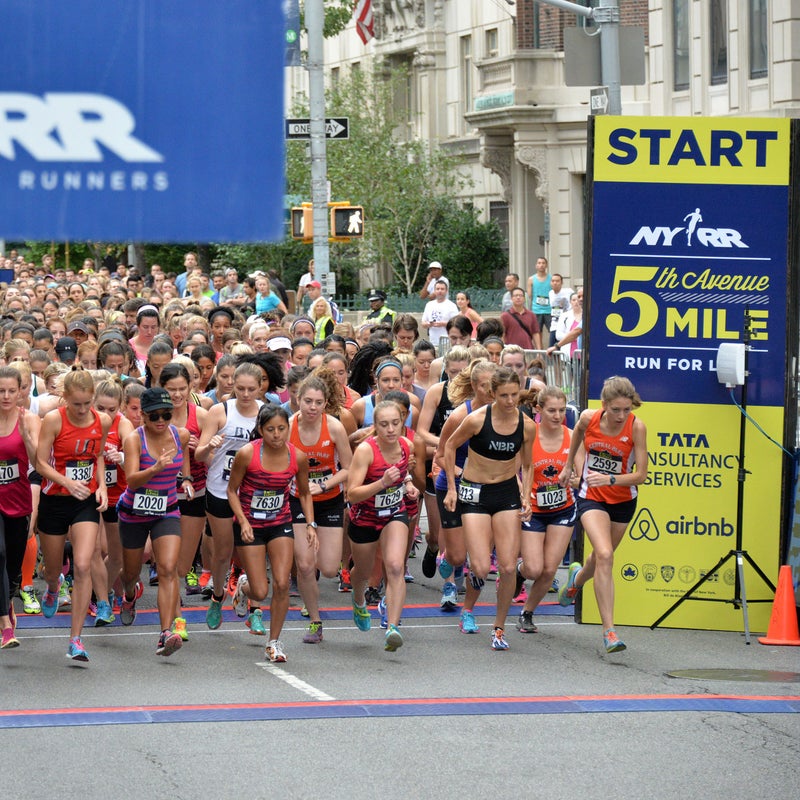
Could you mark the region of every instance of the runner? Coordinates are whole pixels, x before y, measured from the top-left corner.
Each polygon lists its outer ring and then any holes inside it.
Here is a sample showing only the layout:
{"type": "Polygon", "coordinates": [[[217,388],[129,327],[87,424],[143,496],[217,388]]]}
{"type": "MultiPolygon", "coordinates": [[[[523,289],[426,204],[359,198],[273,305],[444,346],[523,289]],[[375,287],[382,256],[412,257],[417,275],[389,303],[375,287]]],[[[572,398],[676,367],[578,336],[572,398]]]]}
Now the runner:
{"type": "Polygon", "coordinates": [[[315,552],[318,546],[314,507],[309,490],[309,461],[305,454],[289,441],[289,419],[285,409],[268,403],[260,408],[253,433],[255,441],[242,447],[235,455],[226,496],[235,516],[234,541],[244,570],[238,580],[233,606],[239,617],[249,614],[247,624],[253,634],[264,635],[260,604],[267,596],[269,583],[266,571],[265,556],[269,557],[274,587],[270,604],[270,632],[265,654],[272,663],[287,661],[280,636],[289,606],[289,587],[293,555],[295,550],[289,487],[294,486],[305,520],[304,529],[300,534],[308,550],[315,552]]]}
{"type": "Polygon", "coordinates": [[[206,511],[212,532],[213,555],[211,569],[214,588],[206,618],[207,626],[214,631],[222,624],[222,604],[233,552],[233,512],[227,498],[227,489],[235,454],[248,443],[259,411],[263,404],[259,399],[264,372],[256,364],[243,363],[237,367],[234,376],[234,397],[221,404],[214,405],[210,410],[195,453],[195,459],[209,463],[206,484],[206,511]]]}
{"type": "MultiPolygon", "coordinates": [[[[44,479],[39,507],[38,528],[47,584],[47,589],[41,603],[43,616],[51,618],[57,610],[59,590],[64,581],[61,569],[66,538],[70,532],[74,577],[72,598],[71,635],[67,657],[85,663],[89,658],[80,638],[92,591],[91,563],[97,539],[100,515],[107,507],[103,450],[106,436],[111,426],[111,418],[92,409],[94,387],[91,375],[84,371],[72,371],[64,377],[63,406],[45,414],[37,449],[37,470],[44,479]]],[[[107,586],[97,584],[95,588],[101,598],[107,596],[107,586]]]]}
{"type": "Polygon", "coordinates": [[[522,561],[517,568],[517,585],[514,596],[519,594],[525,579],[534,580],[518,620],[518,630],[523,633],[537,633],[537,628],[533,619],[533,614],[551,586],[573,534],[576,517],[576,508],[571,486],[578,487],[577,475],[582,465],[582,452],[578,453],[578,467],[567,487],[560,486],[557,479],[566,465],[571,439],[571,432],[564,424],[566,413],[566,395],[559,387],[549,386],[539,391],[535,406],[541,420],[536,427],[532,453],[533,477],[531,500],[532,517],[522,525],[521,548],[522,561]]]}
{"type": "Polygon", "coordinates": [[[579,590],[593,577],[595,594],[603,628],[604,646],[609,653],[625,650],[626,646],[615,633],[613,621],[614,607],[613,555],[635,513],[637,501],[637,486],[645,481],[647,476],[647,445],[645,424],[631,413],[633,409],[641,406],[641,400],[633,385],[627,378],[617,376],[605,380],[601,393],[601,409],[583,411],[574,432],[567,461],[559,476],[559,485],[566,487],[571,479],[578,449],[582,443],[586,452],[578,495],[578,516],[593,550],[583,566],[576,562],[570,565],[567,581],[559,592],[559,602],[565,606],[571,603],[579,590]]]}
{"type": "Polygon", "coordinates": [[[156,649],[156,655],[170,656],[182,646],[182,636],[172,627],[179,598],[177,563],[180,547],[180,515],[176,488],[179,480],[188,499],[192,500],[193,492],[189,461],[189,432],[171,425],[173,405],[168,392],[162,388],[150,388],[142,396],[143,425],[127,436],[123,442],[125,471],[128,484],[118,503],[120,534],[123,547],[123,580],[124,592],[120,615],[123,626],[132,624],[136,615],[135,603],[141,594],[140,574],[144,549],[149,536],[158,576],[157,602],[161,630],[156,649]]]}
{"type": "Polygon", "coordinates": [[[29,465],[35,461],[40,422],[38,416],[21,408],[21,377],[18,371],[10,367],[0,367],[0,628],[2,632],[1,649],[10,649],[20,645],[15,635],[16,620],[11,599],[16,590],[28,539],[28,524],[32,509],[32,495],[28,477],[29,465]]]}
{"type": "Polygon", "coordinates": [[[346,483],[352,455],[345,428],[335,417],[325,412],[329,402],[328,387],[319,376],[311,375],[302,382],[298,391],[299,412],[290,419],[290,443],[308,457],[310,490],[313,503],[313,517],[318,526],[316,546],[311,546],[303,534],[308,518],[298,496],[299,486],[293,486],[290,500],[295,532],[295,552],[298,586],[311,622],[302,640],[306,643],[320,643],[323,637],[322,625],[319,609],[319,590],[316,571],[328,578],[337,577],[342,557],[344,502],[343,488],[346,483]]]}
{"type": "Polygon", "coordinates": [[[374,412],[375,435],[370,437],[356,448],[348,479],[347,498],[352,505],[349,512],[350,522],[348,534],[351,541],[354,564],[351,574],[353,614],[354,622],[361,631],[370,630],[371,623],[365,600],[365,591],[379,544],[381,549],[387,579],[386,592],[387,627],[384,648],[389,651],[397,650],[404,642],[398,627],[406,594],[404,571],[408,532],[408,519],[404,498],[404,490],[412,500],[418,498],[419,493],[408,470],[412,445],[402,434],[403,419],[398,405],[390,400],[377,403],[374,412]]]}
{"type": "Polygon", "coordinates": [[[500,575],[497,586],[497,611],[490,646],[497,651],[506,650],[509,646],[504,635],[504,625],[513,597],[517,559],[520,548],[520,521],[530,515],[531,467],[531,446],[535,424],[517,408],[519,396],[519,377],[509,368],[498,368],[492,380],[493,403],[469,414],[447,441],[444,450],[447,479],[447,494],[443,504],[448,511],[455,512],[457,500],[461,500],[461,513],[470,564],[471,577],[478,588],[489,574],[492,545],[496,551],[500,575]],[[455,484],[456,449],[467,440],[469,444],[467,460],[458,490],[455,484]],[[522,489],[517,478],[517,454],[522,462],[522,489]]]}

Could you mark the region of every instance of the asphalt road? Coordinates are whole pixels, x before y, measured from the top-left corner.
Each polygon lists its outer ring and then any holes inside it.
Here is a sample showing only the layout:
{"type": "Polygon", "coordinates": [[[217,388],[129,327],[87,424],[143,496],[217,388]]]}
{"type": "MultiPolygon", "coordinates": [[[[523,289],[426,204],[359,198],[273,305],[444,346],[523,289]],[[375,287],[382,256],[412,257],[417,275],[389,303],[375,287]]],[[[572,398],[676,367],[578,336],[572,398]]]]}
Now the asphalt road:
{"type": "MultiPolygon", "coordinates": [[[[156,618],[141,611],[133,627],[89,628],[83,638],[92,662],[80,667],[64,657],[69,633],[65,614],[46,624],[41,617],[22,620],[20,648],[0,654],[0,738],[3,792],[9,797],[77,792],[88,799],[121,796],[188,798],[209,797],[290,798],[463,797],[465,793],[504,797],[737,798],[796,796],[800,743],[800,649],[746,645],[741,634],[633,628],[618,629],[629,650],[612,656],[605,654],[598,626],[578,625],[555,606],[537,617],[538,635],[520,635],[508,619],[509,652],[494,652],[488,647],[493,608],[480,609],[481,633],[469,637],[458,632],[456,616],[438,612],[439,582],[423,579],[416,559],[403,628],[406,644],[395,653],[385,653],[376,617],[371,632],[358,632],[348,614],[349,595],[338,594],[334,581],[321,581],[325,639],[319,646],[301,643],[305,623],[294,608],[282,637],[289,659],[285,665],[266,664],[263,638],[253,637],[228,609],[220,631],[207,631],[200,599],[190,598],[190,641],[169,660],[155,656],[156,618]],[[674,678],[666,672],[724,668],[726,680],[674,678]],[[746,670],[768,670],[782,674],[746,680],[746,670]]],[[[153,608],[155,589],[147,589],[138,608],[153,608]]],[[[484,594],[488,604],[494,597],[491,583],[484,594]]]]}

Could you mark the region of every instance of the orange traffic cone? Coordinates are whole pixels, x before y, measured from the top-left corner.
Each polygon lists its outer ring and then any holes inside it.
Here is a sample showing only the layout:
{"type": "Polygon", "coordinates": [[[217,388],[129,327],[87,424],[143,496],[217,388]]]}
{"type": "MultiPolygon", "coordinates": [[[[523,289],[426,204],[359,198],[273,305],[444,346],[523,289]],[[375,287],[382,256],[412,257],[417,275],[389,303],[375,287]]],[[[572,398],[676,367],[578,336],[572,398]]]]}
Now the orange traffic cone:
{"type": "Polygon", "coordinates": [[[800,646],[800,640],[792,579],[792,570],[790,566],[785,565],[780,568],[778,585],[774,600],[767,636],[757,638],[760,643],[766,645],[781,645],[800,646]]]}

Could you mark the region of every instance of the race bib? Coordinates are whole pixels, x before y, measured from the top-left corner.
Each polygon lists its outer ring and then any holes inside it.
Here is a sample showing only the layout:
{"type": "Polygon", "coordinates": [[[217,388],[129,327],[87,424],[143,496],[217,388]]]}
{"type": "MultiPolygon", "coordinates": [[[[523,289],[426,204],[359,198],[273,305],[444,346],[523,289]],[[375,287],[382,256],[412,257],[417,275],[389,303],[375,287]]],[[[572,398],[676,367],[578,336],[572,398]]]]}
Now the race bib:
{"type": "Polygon", "coordinates": [[[82,460],[66,461],[65,475],[68,479],[87,483],[91,481],[93,476],[95,464],[95,459],[90,460],[82,460]]]}
{"type": "Polygon", "coordinates": [[[553,321],[557,320],[561,315],[563,311],[561,308],[557,307],[551,307],[551,314],[553,321]]]}
{"type": "Polygon", "coordinates": [[[0,461],[0,485],[6,485],[18,480],[20,477],[19,464],[17,459],[8,459],[0,461]]]}
{"type": "Polygon", "coordinates": [[[112,486],[116,484],[118,480],[118,469],[117,465],[106,465],[104,475],[105,473],[105,485],[108,487],[112,486]]]}
{"type": "Polygon", "coordinates": [[[271,490],[256,490],[253,495],[251,501],[251,513],[253,518],[263,520],[274,519],[283,506],[285,496],[284,492],[279,492],[271,490]]]}
{"type": "Polygon", "coordinates": [[[323,488],[328,478],[332,476],[332,470],[327,470],[323,471],[309,472],[309,484],[315,484],[323,488]]]}
{"type": "Polygon", "coordinates": [[[481,484],[472,483],[462,480],[459,486],[458,493],[459,500],[464,503],[476,504],[479,503],[481,490],[481,484]]]}
{"type": "Polygon", "coordinates": [[[587,463],[590,470],[607,474],[619,475],[622,474],[622,458],[605,452],[601,453],[597,453],[590,451],[587,456],[587,463]]]}
{"type": "Polygon", "coordinates": [[[149,516],[157,516],[164,515],[167,510],[167,490],[159,490],[147,488],[139,488],[134,494],[132,506],[132,513],[149,516]]]}
{"type": "Polygon", "coordinates": [[[229,481],[233,464],[237,451],[233,450],[234,451],[229,451],[225,454],[225,458],[223,464],[223,471],[222,475],[223,481],[227,482],[229,481]]]}
{"type": "Polygon", "coordinates": [[[541,306],[549,306],[549,296],[536,296],[535,301],[536,305],[541,306]]]}
{"type": "Polygon", "coordinates": [[[537,506],[542,509],[553,508],[557,508],[564,505],[567,500],[566,488],[558,486],[546,486],[542,487],[538,487],[536,493],[536,498],[537,506]]]}
{"type": "Polygon", "coordinates": [[[375,506],[378,516],[388,516],[401,505],[403,495],[402,486],[392,487],[382,491],[375,495],[375,506]]]}

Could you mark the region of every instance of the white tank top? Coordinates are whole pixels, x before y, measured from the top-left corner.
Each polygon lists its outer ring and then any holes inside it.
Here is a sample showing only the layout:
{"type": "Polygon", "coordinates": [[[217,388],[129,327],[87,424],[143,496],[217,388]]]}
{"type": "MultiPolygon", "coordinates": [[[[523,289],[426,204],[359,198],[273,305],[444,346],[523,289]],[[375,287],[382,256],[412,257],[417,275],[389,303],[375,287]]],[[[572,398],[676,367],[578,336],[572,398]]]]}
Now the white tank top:
{"type": "MultiPolygon", "coordinates": [[[[247,417],[238,412],[235,397],[226,401],[226,423],[218,433],[224,440],[211,459],[209,466],[206,484],[207,492],[218,498],[227,498],[227,487],[234,458],[239,449],[251,441],[250,435],[255,425],[257,414],[251,417],[247,417]]],[[[259,411],[263,403],[257,401],[259,411]]]]}

